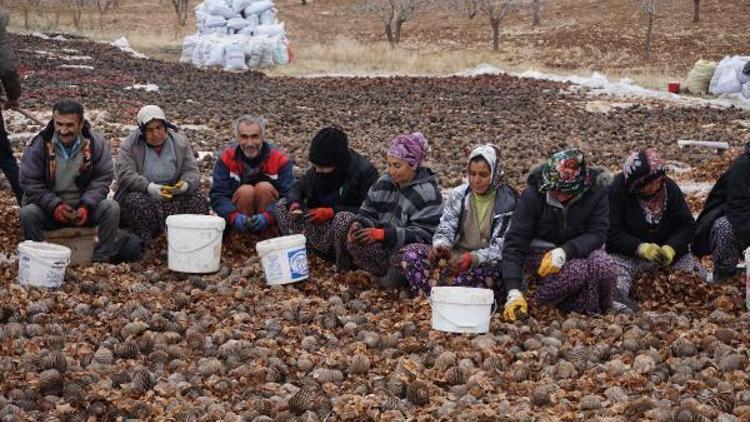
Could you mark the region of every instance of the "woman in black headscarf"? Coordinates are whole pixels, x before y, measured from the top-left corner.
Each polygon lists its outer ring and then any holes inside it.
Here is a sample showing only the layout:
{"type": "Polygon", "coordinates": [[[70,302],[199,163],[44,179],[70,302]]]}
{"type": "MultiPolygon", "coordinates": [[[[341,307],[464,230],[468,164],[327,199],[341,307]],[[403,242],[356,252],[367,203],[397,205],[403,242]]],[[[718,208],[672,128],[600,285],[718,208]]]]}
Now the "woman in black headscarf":
{"type": "Polygon", "coordinates": [[[280,202],[277,212],[277,219],[281,233],[285,235],[302,234],[306,235],[308,247],[329,259],[335,259],[339,270],[347,269],[349,265],[343,242],[346,238],[346,233],[367,194],[370,187],[379,177],[378,172],[371,162],[355,151],[349,148],[347,135],[340,128],[328,127],[319,131],[312,140],[309,152],[309,160],[313,165],[298,179],[285,200],[280,202]],[[336,239],[343,240],[339,246],[336,239]]]}

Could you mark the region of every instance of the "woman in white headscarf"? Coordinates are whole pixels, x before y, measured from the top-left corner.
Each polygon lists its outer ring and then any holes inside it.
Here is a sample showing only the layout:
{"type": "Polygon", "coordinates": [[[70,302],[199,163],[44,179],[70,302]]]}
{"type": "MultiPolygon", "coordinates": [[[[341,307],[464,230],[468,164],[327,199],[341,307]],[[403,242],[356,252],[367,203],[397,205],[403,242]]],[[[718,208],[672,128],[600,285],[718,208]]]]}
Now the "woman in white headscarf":
{"type": "Polygon", "coordinates": [[[504,182],[499,148],[491,143],[476,147],[471,153],[467,163],[467,182],[451,190],[431,245],[415,244],[407,246],[404,252],[403,266],[410,288],[416,293],[421,292],[428,296],[432,287],[437,284],[446,285],[493,288],[501,299],[505,297],[502,279],[501,261],[503,240],[518,198],[517,192],[504,182]],[[439,266],[441,260],[446,264],[437,278],[432,273],[439,266]]]}

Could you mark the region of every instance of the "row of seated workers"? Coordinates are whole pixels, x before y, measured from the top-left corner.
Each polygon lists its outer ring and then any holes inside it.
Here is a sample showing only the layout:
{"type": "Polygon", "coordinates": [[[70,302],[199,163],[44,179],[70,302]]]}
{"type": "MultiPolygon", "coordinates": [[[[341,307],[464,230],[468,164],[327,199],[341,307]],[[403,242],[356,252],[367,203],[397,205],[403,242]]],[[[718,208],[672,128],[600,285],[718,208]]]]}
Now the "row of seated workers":
{"type": "Polygon", "coordinates": [[[248,241],[304,233],[308,249],[331,261],[339,272],[359,269],[373,274],[382,288],[407,287],[416,294],[428,295],[435,285],[491,288],[504,306],[503,317],[511,322],[529,312],[525,296],[530,284],[536,286],[534,303],[586,314],[635,312],[638,306],[628,297],[634,281],[645,272],[675,270],[692,273],[707,282],[718,283],[733,277],[750,237],[750,148],[740,155],[714,185],[696,222],[678,185],[667,174],[665,162],[653,148],[636,151],[626,157],[619,175],[587,164],[585,153],[577,149],[561,150],[530,169],[521,192],[505,181],[501,146],[490,144],[476,145],[464,160],[465,182],[443,194],[435,173],[425,165],[429,141],[419,132],[395,136],[386,148],[387,174],[380,175],[372,162],[350,147],[346,134],[337,127],[322,128],[310,141],[308,157],[312,165],[295,180],[291,157],[266,138],[267,122],[262,116],[242,115],[233,124],[235,138],[216,157],[208,198],[200,189],[199,167],[189,141],[155,104],[142,107],[136,117],[137,126],[121,143],[113,161],[108,141],[87,122],[81,103],[68,99],[54,104],[51,121],[26,147],[20,164],[21,224],[26,239],[44,241],[45,231],[67,226],[98,226],[98,236],[93,261],[114,263],[141,259],[145,245],[164,231],[166,217],[173,214],[207,214],[212,211],[227,221],[226,241],[248,241]],[[711,253],[714,271],[708,273],[698,258],[711,253]],[[129,227],[131,235],[118,238],[118,227],[129,227]],[[116,185],[114,199],[107,199],[113,179],[116,185]]]}

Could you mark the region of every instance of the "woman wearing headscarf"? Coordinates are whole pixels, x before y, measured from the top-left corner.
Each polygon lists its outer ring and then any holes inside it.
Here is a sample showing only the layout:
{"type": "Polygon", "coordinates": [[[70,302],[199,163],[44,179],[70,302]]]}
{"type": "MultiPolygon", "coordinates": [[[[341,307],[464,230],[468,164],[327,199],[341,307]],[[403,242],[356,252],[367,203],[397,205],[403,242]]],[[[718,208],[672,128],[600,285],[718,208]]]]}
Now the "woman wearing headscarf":
{"type": "Polygon", "coordinates": [[[347,247],[355,266],[378,276],[385,276],[379,281],[382,287],[392,287],[405,283],[402,266],[403,246],[415,243],[429,244],[442,214],[442,198],[438,184],[433,172],[428,168],[422,166],[427,150],[428,141],[420,132],[407,135],[400,135],[393,139],[387,151],[388,171],[370,189],[367,197],[358,212],[347,234],[347,247]]]}
{"type": "Polygon", "coordinates": [[[688,252],[695,230],[695,221],[680,189],[674,181],[666,175],[665,163],[655,150],[647,149],[632,153],[625,161],[622,173],[616,176],[609,188],[610,220],[606,249],[611,255],[618,267],[616,311],[628,313],[635,311],[635,306],[628,298],[633,281],[643,272],[669,267],[688,272],[693,272],[705,279],[705,271],[695,256],[688,252]]]}
{"type": "Polygon", "coordinates": [[[515,320],[517,312],[526,309],[526,303],[521,291],[524,265],[538,282],[535,298],[537,303],[554,305],[563,310],[589,314],[602,313],[612,306],[617,274],[612,260],[603,249],[607,234],[609,213],[607,187],[612,175],[605,170],[589,169],[586,165],[584,155],[581,151],[574,149],[554,153],[547,162],[532,169],[527,179],[527,187],[523,192],[512,218],[503,249],[503,280],[508,293],[504,313],[506,319],[515,320]]]}
{"type": "Polygon", "coordinates": [[[137,126],[121,144],[119,150],[116,162],[117,189],[114,198],[121,206],[121,225],[132,228],[134,233],[145,243],[164,231],[166,217],[175,214],[208,214],[209,210],[208,200],[204,194],[200,192],[200,172],[189,141],[177,128],[168,121],[162,109],[155,105],[148,105],[141,108],[137,115],[137,126]]]}
{"type": "Polygon", "coordinates": [[[470,153],[466,168],[468,181],[452,190],[446,202],[441,219],[432,241],[432,245],[417,243],[405,247],[403,267],[411,290],[416,293],[420,291],[429,296],[433,283],[444,283],[441,279],[435,280],[432,274],[441,259],[447,263],[447,269],[443,270],[438,278],[451,277],[451,285],[472,287],[493,288],[501,299],[505,297],[502,281],[502,269],[501,265],[503,241],[518,198],[517,192],[504,182],[499,149],[496,145],[486,144],[477,147],[470,153]]]}
{"type": "Polygon", "coordinates": [[[332,126],[320,130],[313,139],[309,151],[309,161],[314,165],[298,179],[285,200],[280,201],[277,218],[280,230],[283,235],[302,234],[306,236],[308,247],[327,258],[336,260],[337,268],[346,267],[345,241],[347,232],[356,213],[366,197],[370,188],[378,178],[378,171],[366,158],[349,148],[347,135],[341,130],[332,126]]]}

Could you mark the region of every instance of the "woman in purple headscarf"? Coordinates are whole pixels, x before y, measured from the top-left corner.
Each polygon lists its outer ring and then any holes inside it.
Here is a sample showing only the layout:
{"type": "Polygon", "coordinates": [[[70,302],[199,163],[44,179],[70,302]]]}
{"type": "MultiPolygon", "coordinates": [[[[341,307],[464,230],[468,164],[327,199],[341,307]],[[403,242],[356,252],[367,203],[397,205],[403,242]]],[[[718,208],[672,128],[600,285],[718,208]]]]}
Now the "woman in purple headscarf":
{"type": "Polygon", "coordinates": [[[678,185],[666,175],[665,163],[655,150],[647,149],[632,153],[625,161],[622,174],[617,175],[609,188],[610,220],[606,248],[616,263],[618,272],[617,285],[618,298],[614,305],[617,312],[632,313],[636,307],[628,298],[633,281],[642,273],[668,267],[697,274],[705,279],[705,271],[695,256],[688,251],[695,232],[695,221],[678,185]]]}
{"type": "Polygon", "coordinates": [[[400,135],[393,139],[387,151],[388,171],[372,185],[347,234],[346,245],[354,266],[381,277],[380,284],[385,287],[406,284],[401,263],[404,246],[415,243],[430,243],[442,213],[442,198],[438,184],[434,174],[430,169],[422,166],[427,151],[428,141],[420,132],[407,135],[400,135]]]}

